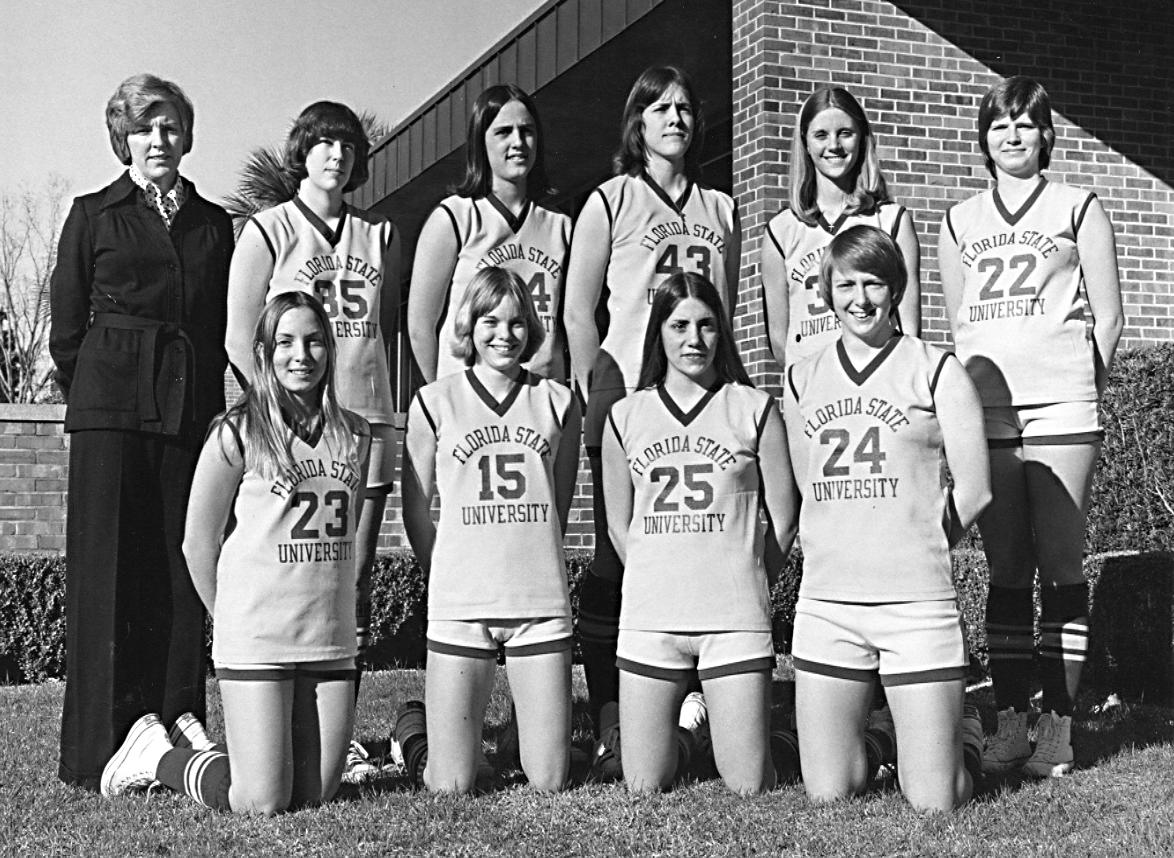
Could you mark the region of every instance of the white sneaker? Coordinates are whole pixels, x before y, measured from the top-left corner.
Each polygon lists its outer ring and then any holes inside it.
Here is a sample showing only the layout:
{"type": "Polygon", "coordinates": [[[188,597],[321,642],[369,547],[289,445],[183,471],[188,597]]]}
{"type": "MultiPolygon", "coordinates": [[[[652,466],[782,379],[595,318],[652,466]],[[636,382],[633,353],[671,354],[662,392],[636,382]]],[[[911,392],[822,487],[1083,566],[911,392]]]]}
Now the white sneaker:
{"type": "Polygon", "coordinates": [[[154,783],[159,763],[166,752],[173,749],[165,727],[155,714],[145,714],[132,725],[125,740],[105,766],[100,780],[100,789],[103,796],[116,796],[132,791],[146,789],[154,783]]]}
{"type": "Polygon", "coordinates": [[[178,716],[168,734],[172,745],[177,748],[190,748],[197,751],[213,750],[217,747],[208,735],[204,727],[196,716],[188,711],[178,716]]]}
{"type": "Polygon", "coordinates": [[[1031,757],[1032,752],[1027,733],[1027,712],[1017,712],[1012,706],[998,713],[998,729],[995,735],[988,738],[983,752],[982,769],[984,773],[991,774],[1005,773],[1019,768],[1031,757]]]}
{"type": "Polygon", "coordinates": [[[369,754],[364,746],[357,741],[352,739],[349,744],[343,772],[341,777],[342,783],[353,784],[363,783],[379,772],[379,767],[372,762],[369,754]]]}
{"type": "Polygon", "coordinates": [[[679,711],[678,725],[679,733],[678,767],[677,778],[682,778],[691,773],[699,777],[707,760],[712,757],[712,742],[705,698],[702,692],[694,691],[685,696],[679,711]]]}
{"type": "Polygon", "coordinates": [[[1074,764],[1074,755],[1071,743],[1071,716],[1059,716],[1054,712],[1041,714],[1036,726],[1037,742],[1034,751],[1023,767],[1024,774],[1035,777],[1060,777],[1070,772],[1074,764]]]}

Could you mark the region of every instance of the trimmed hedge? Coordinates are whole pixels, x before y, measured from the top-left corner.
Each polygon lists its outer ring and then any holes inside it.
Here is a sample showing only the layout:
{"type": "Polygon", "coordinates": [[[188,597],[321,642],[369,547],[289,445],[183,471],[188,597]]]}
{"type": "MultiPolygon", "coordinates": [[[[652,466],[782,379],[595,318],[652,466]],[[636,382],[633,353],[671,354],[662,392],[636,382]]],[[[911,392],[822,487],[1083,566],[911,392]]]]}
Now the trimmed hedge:
{"type": "Polygon", "coordinates": [[[1095,476],[1086,548],[1092,554],[1120,551],[1167,551],[1174,548],[1174,343],[1120,353],[1101,404],[1106,437],[1095,476]]]}
{"type": "MultiPolygon", "coordinates": [[[[1092,628],[1088,680],[1091,686],[1159,702],[1174,700],[1174,553],[1156,552],[1138,555],[1092,557],[1084,569],[1092,592],[1092,628]]],[[[65,560],[59,556],[0,554],[0,682],[40,681],[65,675],[65,560]]],[[[364,664],[373,668],[423,665],[427,583],[412,555],[405,550],[379,556],[373,575],[373,609],[370,646],[364,664]]],[[[973,665],[978,671],[988,662],[984,619],[988,580],[985,558],[979,549],[960,549],[953,553],[954,580],[973,665]]],[[[788,652],[802,563],[801,551],[795,550],[771,593],[777,649],[788,652]]],[[[583,551],[568,551],[567,566],[573,611],[577,617],[579,587],[592,555],[583,551]]]]}
{"type": "Polygon", "coordinates": [[[0,554],[0,682],[38,681],[65,676],[65,557],[50,555],[0,554]]]}

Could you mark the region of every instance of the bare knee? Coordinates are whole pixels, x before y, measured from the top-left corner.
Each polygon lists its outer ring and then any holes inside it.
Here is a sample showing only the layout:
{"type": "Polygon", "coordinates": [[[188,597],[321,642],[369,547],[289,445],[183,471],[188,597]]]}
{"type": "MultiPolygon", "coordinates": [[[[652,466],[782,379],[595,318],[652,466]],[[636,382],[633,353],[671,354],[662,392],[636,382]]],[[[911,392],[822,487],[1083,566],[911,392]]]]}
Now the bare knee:
{"type": "Polygon", "coordinates": [[[475,771],[453,773],[449,773],[442,776],[433,773],[431,766],[425,768],[424,783],[428,790],[432,792],[458,794],[470,794],[474,792],[476,787],[476,776],[475,771]]]}
{"type": "Polygon", "coordinates": [[[287,788],[283,790],[280,786],[273,789],[256,788],[239,790],[234,782],[230,790],[230,805],[233,812],[259,815],[270,817],[288,810],[292,801],[291,790],[287,788]]]}
{"type": "Polygon", "coordinates": [[[534,789],[545,792],[557,792],[565,788],[568,776],[568,766],[564,764],[549,766],[523,767],[528,779],[529,785],[534,789]]]}
{"type": "Polygon", "coordinates": [[[629,792],[640,794],[652,794],[666,791],[671,785],[671,779],[660,779],[638,775],[629,778],[625,772],[625,782],[629,792]]]}

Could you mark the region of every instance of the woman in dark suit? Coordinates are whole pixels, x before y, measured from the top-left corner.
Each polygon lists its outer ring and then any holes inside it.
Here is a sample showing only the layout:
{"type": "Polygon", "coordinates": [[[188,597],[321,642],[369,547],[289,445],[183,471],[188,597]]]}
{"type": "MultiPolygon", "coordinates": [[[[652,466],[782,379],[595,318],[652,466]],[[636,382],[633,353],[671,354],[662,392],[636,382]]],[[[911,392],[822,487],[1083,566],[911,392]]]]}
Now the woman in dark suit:
{"type": "Polygon", "coordinates": [[[51,285],[51,353],[68,406],[65,428],[71,434],[67,531],[67,682],[62,724],[59,776],[63,781],[97,791],[103,767],[138,716],[153,711],[191,732],[190,713],[202,721],[204,714],[203,611],[180,550],[191,478],[206,427],[224,405],[226,283],[234,236],[227,212],[200,197],[191,183],[179,176],[180,160],[192,148],[192,104],[177,85],[143,73],[124,80],[105,107],[112,150],[129,169],[108,187],[76,199],[63,228],[51,285]]]}

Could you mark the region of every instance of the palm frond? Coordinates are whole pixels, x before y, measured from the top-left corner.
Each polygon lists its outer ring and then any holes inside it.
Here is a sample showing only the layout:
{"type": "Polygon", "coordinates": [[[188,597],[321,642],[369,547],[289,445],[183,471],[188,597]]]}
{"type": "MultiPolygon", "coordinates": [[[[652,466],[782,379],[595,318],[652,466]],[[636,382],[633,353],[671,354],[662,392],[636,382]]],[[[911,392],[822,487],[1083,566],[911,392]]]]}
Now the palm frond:
{"type": "Polygon", "coordinates": [[[251,152],[239,170],[237,189],[224,199],[224,207],[233,218],[235,231],[238,237],[247,219],[258,212],[292,199],[296,191],[296,184],[284,169],[282,153],[275,147],[260,147],[251,152]]]}

